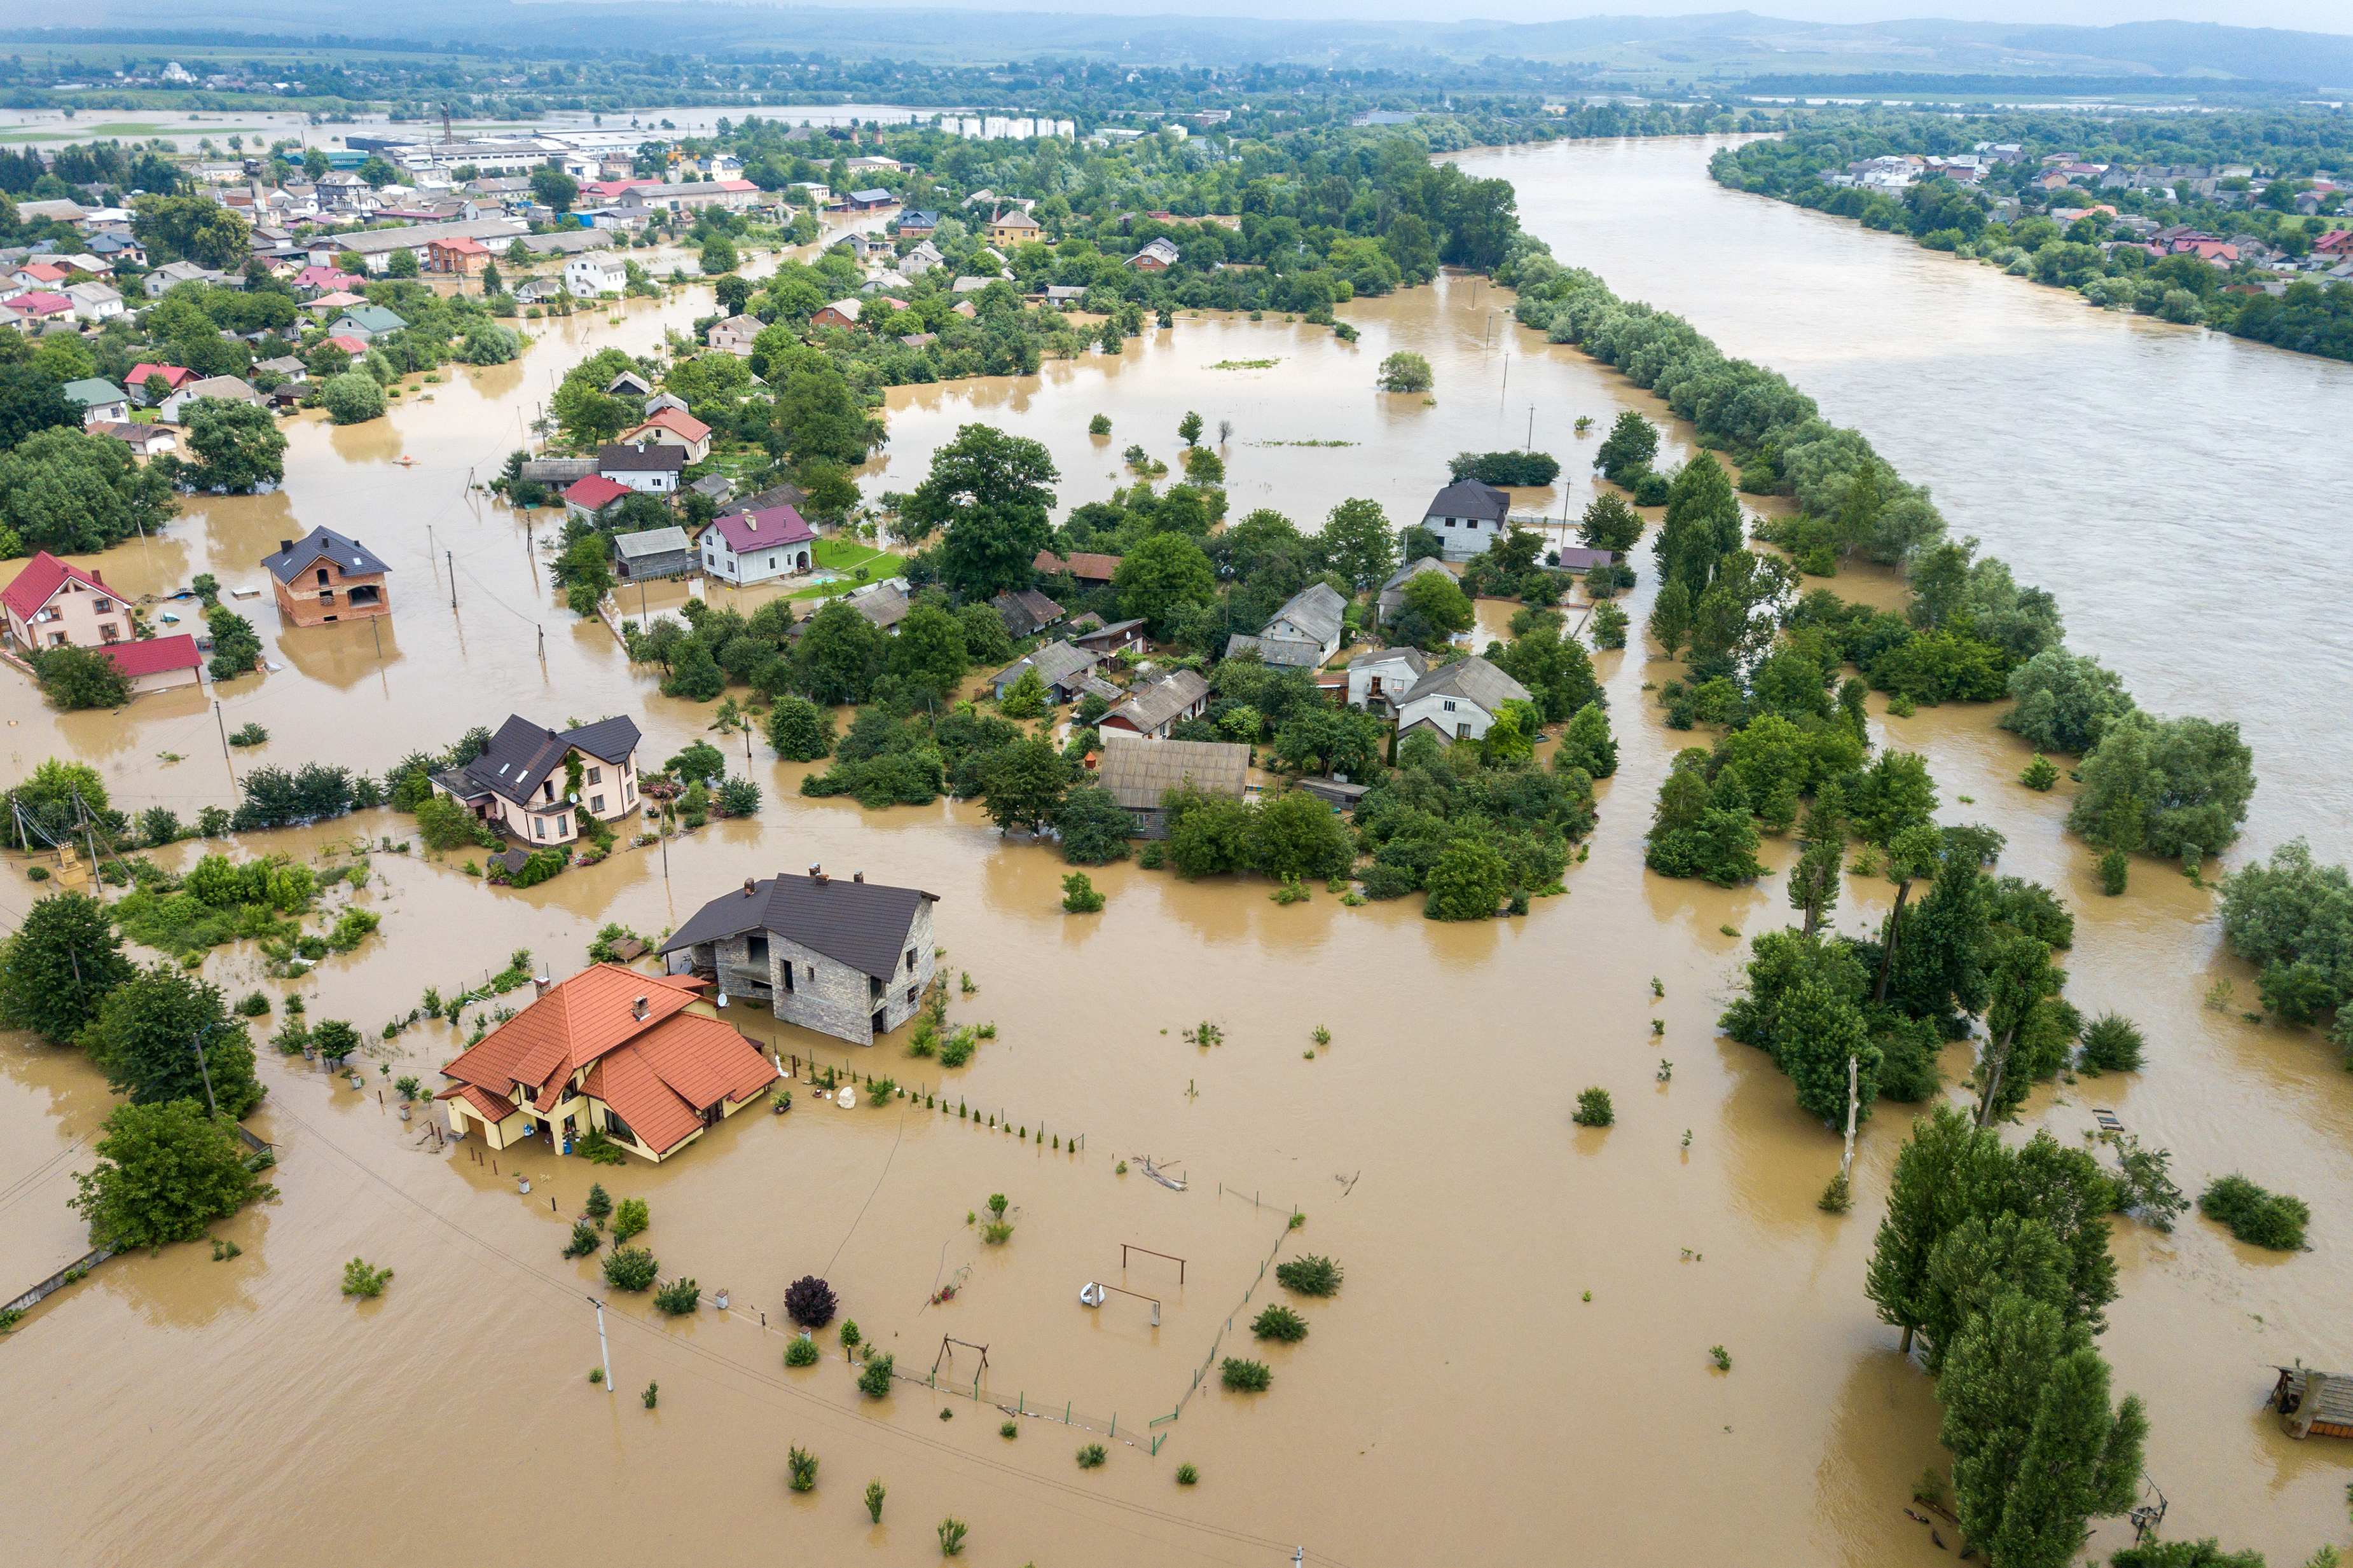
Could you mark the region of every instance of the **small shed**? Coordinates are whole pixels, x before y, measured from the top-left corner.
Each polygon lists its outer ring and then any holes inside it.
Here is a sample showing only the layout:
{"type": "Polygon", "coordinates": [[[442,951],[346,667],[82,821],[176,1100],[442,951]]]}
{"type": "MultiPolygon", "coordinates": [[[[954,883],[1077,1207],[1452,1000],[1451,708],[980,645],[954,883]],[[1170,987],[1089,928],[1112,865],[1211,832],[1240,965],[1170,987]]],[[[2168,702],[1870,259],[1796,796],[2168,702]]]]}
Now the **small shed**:
{"type": "Polygon", "coordinates": [[[619,578],[636,580],[686,575],[696,563],[692,545],[682,527],[673,526],[617,535],[613,542],[617,559],[616,573],[619,578]]]}
{"type": "Polygon", "coordinates": [[[1296,787],[1330,805],[1342,810],[1353,810],[1370,786],[1336,777],[1301,777],[1296,782],[1296,787]]]}
{"type": "Polygon", "coordinates": [[[2329,1373],[2300,1365],[2276,1368],[2280,1376],[2267,1403],[2279,1411],[2283,1428],[2292,1436],[2301,1439],[2314,1435],[2353,1438],[2353,1374],[2329,1373]]]}

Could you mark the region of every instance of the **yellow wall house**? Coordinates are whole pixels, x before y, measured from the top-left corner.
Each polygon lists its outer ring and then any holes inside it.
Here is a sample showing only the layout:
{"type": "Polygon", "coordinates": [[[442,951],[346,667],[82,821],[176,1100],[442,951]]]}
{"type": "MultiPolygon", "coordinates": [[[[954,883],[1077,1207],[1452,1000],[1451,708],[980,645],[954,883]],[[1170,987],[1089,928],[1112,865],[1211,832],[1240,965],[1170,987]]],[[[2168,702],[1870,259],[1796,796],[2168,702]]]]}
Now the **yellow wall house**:
{"type": "Polygon", "coordinates": [[[512,714],[482,753],[466,765],[430,775],[431,787],[458,800],[483,822],[531,848],[569,843],[582,837],[580,823],[584,814],[609,823],[631,815],[639,807],[634,756],[641,733],[627,716],[609,718],[560,732],[512,714]]]}
{"type": "Polygon", "coordinates": [[[594,1127],[638,1155],[658,1163],[698,1138],[703,1130],[746,1105],[778,1078],[777,1068],[742,1036],[718,1018],[715,1007],[701,994],[707,983],[687,976],[654,976],[605,963],[564,981],[441,1070],[450,1083],[435,1097],[445,1103],[452,1131],[479,1136],[494,1151],[527,1139],[548,1138],[556,1152],[565,1152],[594,1127]]]}

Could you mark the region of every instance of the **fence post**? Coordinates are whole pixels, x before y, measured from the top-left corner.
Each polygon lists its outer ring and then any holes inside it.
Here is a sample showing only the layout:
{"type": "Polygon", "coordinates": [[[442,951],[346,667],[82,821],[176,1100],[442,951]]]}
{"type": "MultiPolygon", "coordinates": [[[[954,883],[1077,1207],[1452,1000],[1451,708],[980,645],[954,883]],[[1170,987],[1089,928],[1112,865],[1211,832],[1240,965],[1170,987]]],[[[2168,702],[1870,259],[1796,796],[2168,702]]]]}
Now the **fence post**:
{"type": "Polygon", "coordinates": [[[1071,1402],[1066,1402],[1065,1426],[1071,1425],[1071,1402]]]}

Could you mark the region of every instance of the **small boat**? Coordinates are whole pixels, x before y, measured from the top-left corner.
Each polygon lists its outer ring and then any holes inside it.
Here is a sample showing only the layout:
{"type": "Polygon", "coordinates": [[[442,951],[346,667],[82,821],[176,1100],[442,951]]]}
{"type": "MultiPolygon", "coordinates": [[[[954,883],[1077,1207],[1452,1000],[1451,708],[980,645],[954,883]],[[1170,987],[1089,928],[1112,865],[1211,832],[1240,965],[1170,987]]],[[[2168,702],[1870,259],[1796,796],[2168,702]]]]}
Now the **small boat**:
{"type": "Polygon", "coordinates": [[[1099,1283],[1089,1280],[1082,1289],[1078,1298],[1082,1305],[1091,1308],[1099,1308],[1106,1298],[1105,1288],[1099,1283]]]}

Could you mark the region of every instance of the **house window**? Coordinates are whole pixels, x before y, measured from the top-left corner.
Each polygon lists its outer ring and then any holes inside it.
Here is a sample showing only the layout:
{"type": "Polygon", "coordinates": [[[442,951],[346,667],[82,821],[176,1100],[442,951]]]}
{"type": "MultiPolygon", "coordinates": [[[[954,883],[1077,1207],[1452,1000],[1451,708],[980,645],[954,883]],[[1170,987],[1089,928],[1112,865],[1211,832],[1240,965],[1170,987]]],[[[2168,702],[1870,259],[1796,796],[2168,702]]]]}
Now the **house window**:
{"type": "Polygon", "coordinates": [[[48,641],[50,647],[58,647],[65,646],[69,640],[66,632],[54,632],[49,634],[48,641]]]}
{"type": "Polygon", "coordinates": [[[910,987],[907,992],[906,1000],[911,1005],[918,1001],[919,992],[919,987],[910,987]]]}
{"type": "Polygon", "coordinates": [[[918,949],[911,948],[907,950],[906,958],[907,967],[911,973],[914,972],[917,966],[918,955],[918,949]]]}
{"type": "Polygon", "coordinates": [[[601,815],[605,809],[605,796],[600,794],[592,797],[589,804],[593,812],[601,815]]]}
{"type": "Polygon", "coordinates": [[[586,782],[590,784],[601,784],[601,768],[596,767],[591,767],[586,770],[586,782]]]}
{"type": "Polygon", "coordinates": [[[1443,704],[1443,710],[1451,712],[1456,710],[1456,703],[1451,700],[1444,700],[1443,704]]]}
{"type": "Polygon", "coordinates": [[[101,625],[100,628],[103,644],[112,644],[120,640],[120,630],[114,623],[109,622],[101,625]]]}
{"type": "Polygon", "coordinates": [[[568,816],[559,816],[556,829],[557,837],[562,837],[567,836],[569,832],[568,816]]]}
{"type": "Polygon", "coordinates": [[[543,839],[547,837],[546,824],[543,818],[533,817],[534,837],[543,839]]]}
{"type": "Polygon", "coordinates": [[[613,1136],[632,1142],[637,1142],[635,1135],[625,1121],[608,1107],[604,1113],[607,1129],[613,1136]]]}
{"type": "Polygon", "coordinates": [[[101,596],[93,600],[93,609],[95,613],[103,614],[110,613],[114,606],[111,600],[101,596]]]}

